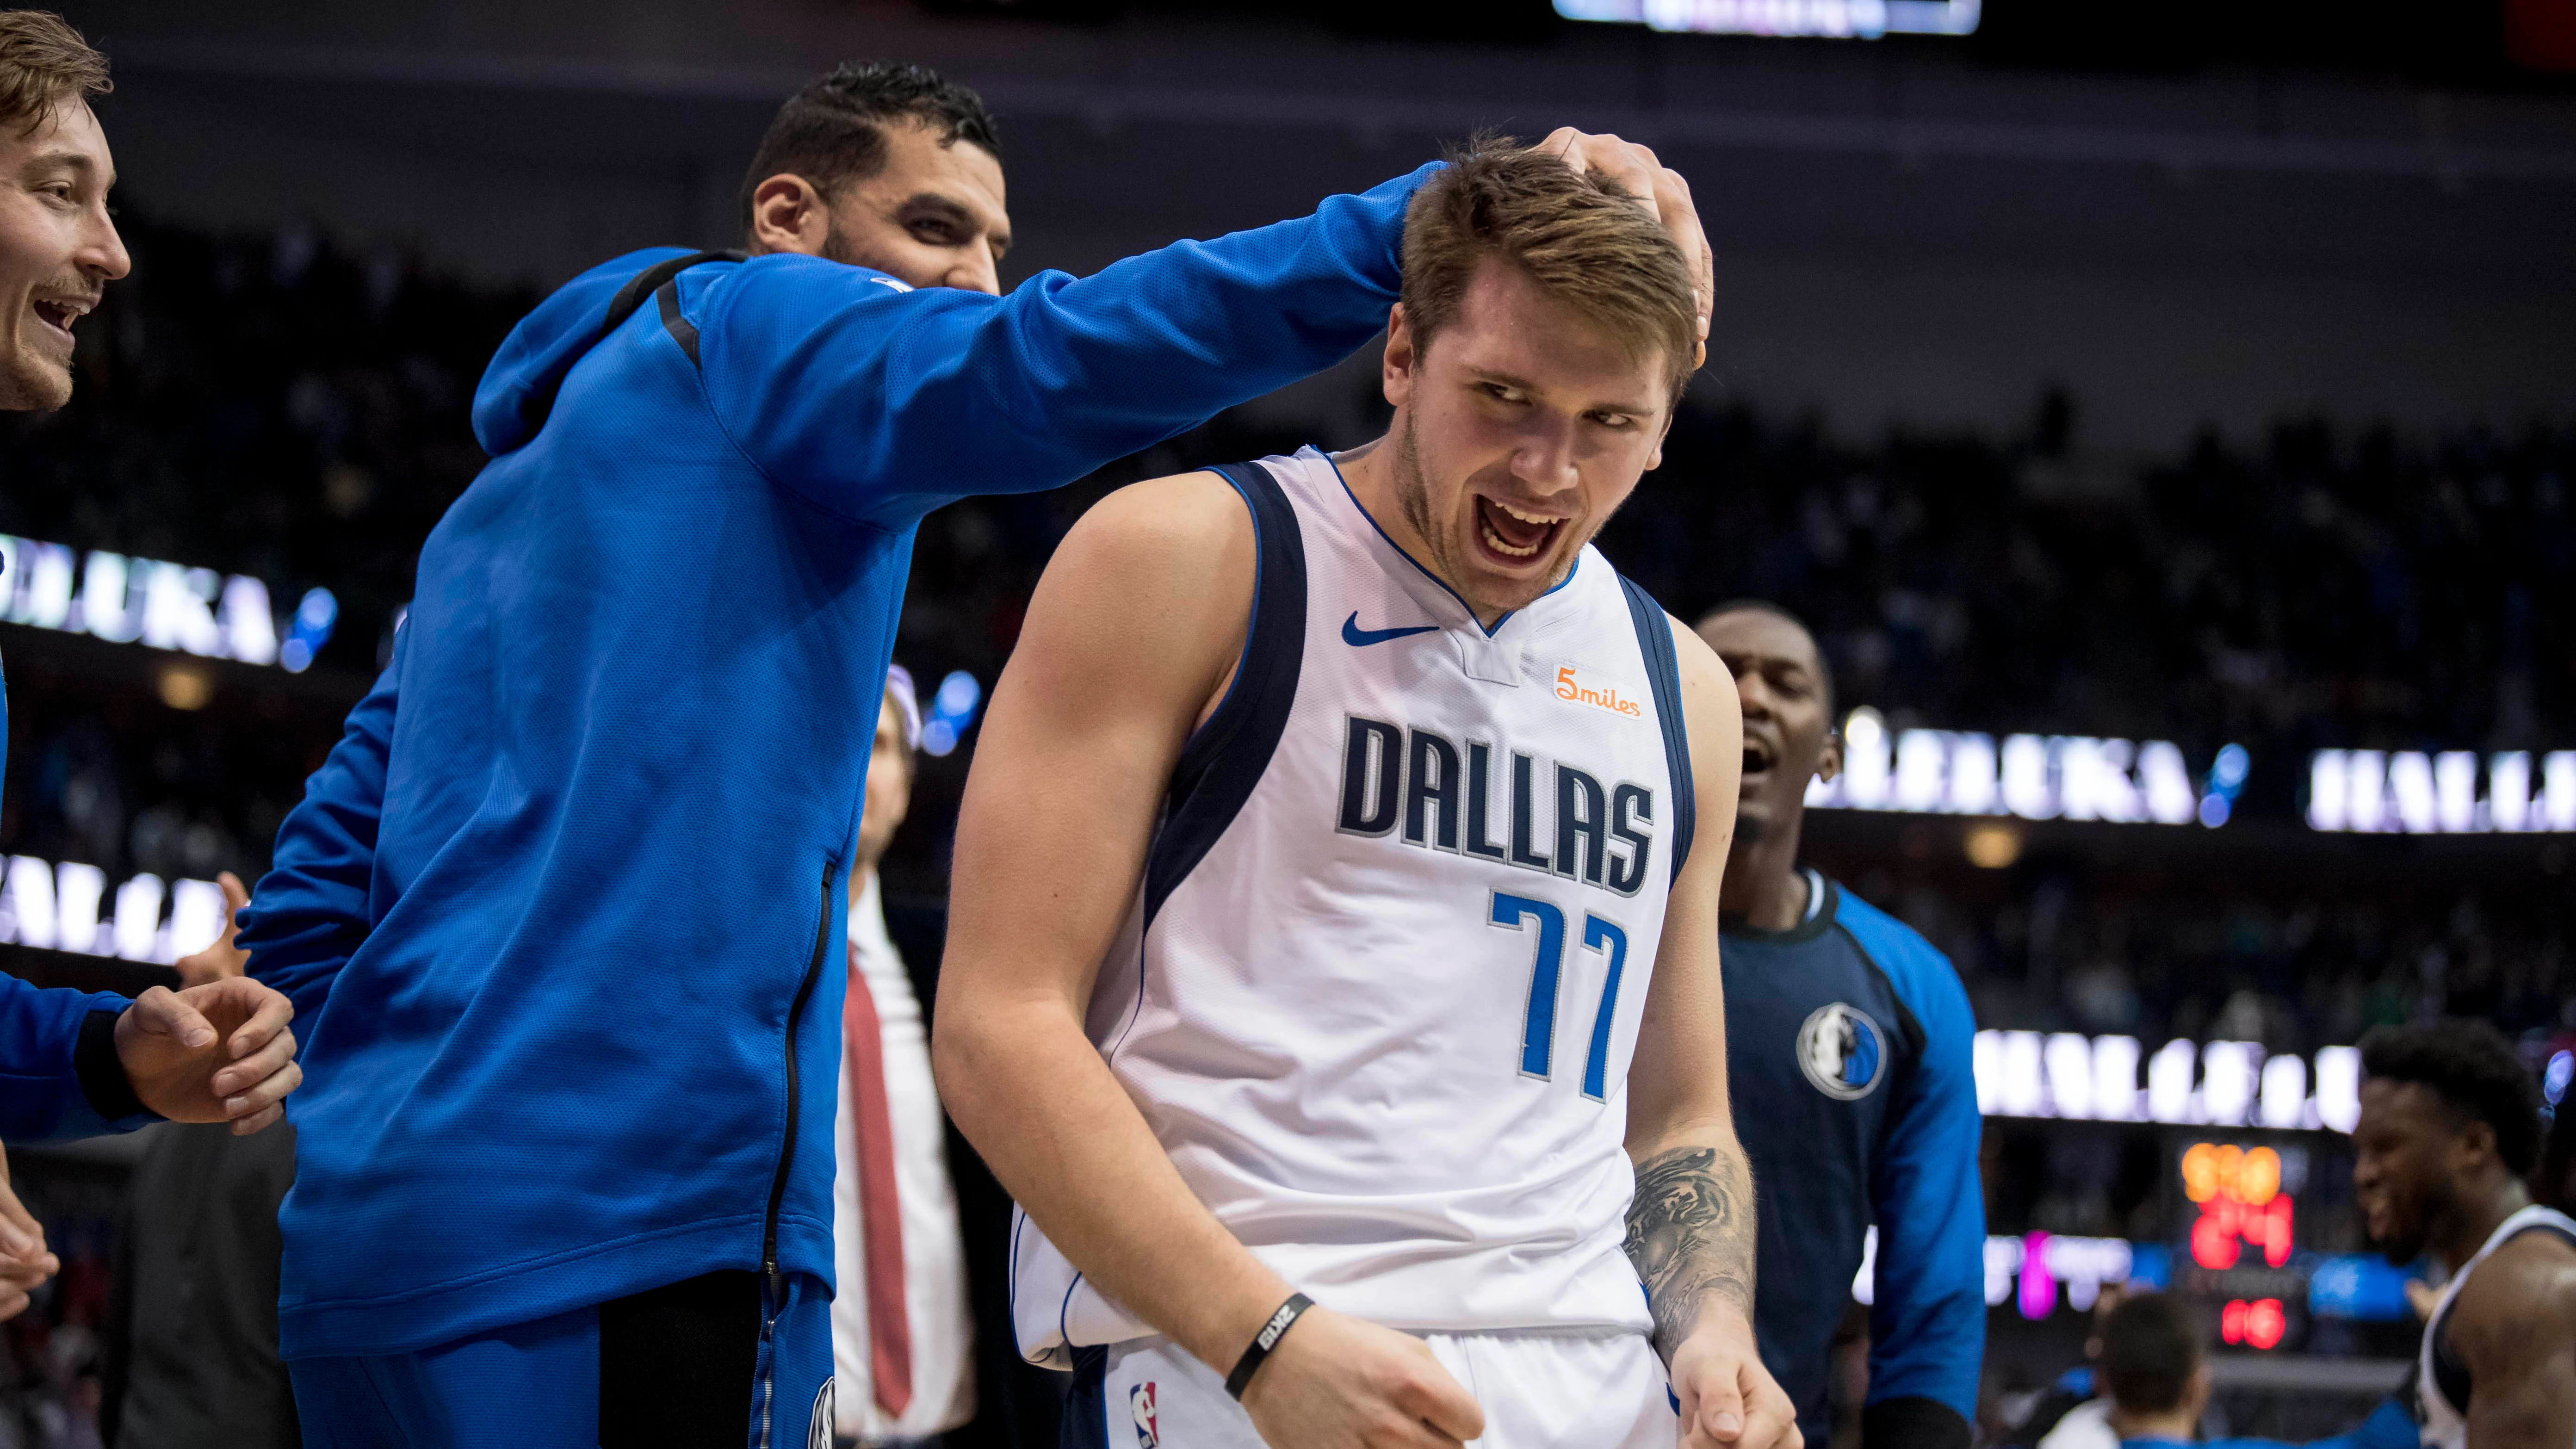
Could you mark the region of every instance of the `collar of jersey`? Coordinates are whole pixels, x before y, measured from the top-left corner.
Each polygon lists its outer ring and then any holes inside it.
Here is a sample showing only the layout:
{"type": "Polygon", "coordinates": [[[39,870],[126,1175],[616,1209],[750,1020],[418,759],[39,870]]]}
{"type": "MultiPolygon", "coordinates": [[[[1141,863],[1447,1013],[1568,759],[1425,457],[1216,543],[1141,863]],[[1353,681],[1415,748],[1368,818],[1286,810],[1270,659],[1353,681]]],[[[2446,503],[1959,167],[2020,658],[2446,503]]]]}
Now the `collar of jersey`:
{"type": "Polygon", "coordinates": [[[1739,920],[1721,923],[1721,935],[1765,944],[1784,945],[1800,944],[1823,935],[1834,923],[1839,908],[1839,888],[1810,866],[1799,872],[1808,879],[1811,895],[1808,910],[1797,924],[1785,930],[1774,931],[1752,926],[1739,920]]]}
{"type": "MultiPolygon", "coordinates": [[[[1392,539],[1357,498],[1332,455],[1310,444],[1308,448],[1331,467],[1354,511],[1363,518],[1386,544],[1425,578],[1457,602],[1469,621],[1490,638],[1495,636],[1503,625],[1523,610],[1506,611],[1490,628],[1484,626],[1472,607],[1457,592],[1392,539]]],[[[1564,578],[1539,597],[1543,599],[1563,589],[1572,582],[1580,567],[1581,555],[1578,551],[1577,559],[1564,578]]]]}

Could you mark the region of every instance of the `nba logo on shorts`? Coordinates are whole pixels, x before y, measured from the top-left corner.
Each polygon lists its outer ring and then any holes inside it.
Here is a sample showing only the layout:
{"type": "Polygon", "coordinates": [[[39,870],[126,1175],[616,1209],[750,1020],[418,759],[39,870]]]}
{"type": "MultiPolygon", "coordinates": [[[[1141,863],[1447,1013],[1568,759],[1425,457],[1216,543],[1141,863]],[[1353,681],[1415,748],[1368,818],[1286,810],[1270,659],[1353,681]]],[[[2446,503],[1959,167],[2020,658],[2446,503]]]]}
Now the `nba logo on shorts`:
{"type": "Polygon", "coordinates": [[[1811,1084],[1834,1100],[1853,1101],[1866,1096],[1878,1085],[1885,1065],[1884,1043],[1878,1026],[1866,1015],[1848,1004],[1837,1002],[1820,1007],[1805,1020],[1797,1036],[1796,1051],[1800,1065],[1811,1084]]]}
{"type": "Polygon", "coordinates": [[[1159,1449],[1159,1437],[1156,1386],[1153,1380],[1130,1387],[1130,1407],[1140,1449],[1159,1449]]]}

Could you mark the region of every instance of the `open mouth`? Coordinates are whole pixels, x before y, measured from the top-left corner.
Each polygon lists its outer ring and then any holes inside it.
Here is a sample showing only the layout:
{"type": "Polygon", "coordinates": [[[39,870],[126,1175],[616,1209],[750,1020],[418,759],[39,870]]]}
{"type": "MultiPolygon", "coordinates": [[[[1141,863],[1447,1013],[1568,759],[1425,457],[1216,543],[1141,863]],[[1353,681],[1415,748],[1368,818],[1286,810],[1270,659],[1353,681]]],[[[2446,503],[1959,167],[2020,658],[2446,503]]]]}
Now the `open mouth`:
{"type": "Polygon", "coordinates": [[[59,299],[36,298],[32,303],[32,309],[40,323],[52,331],[60,333],[66,342],[70,341],[73,325],[88,309],[87,304],[59,299]]]}
{"type": "Polygon", "coordinates": [[[1744,742],[1742,758],[1742,778],[1749,784],[1766,774],[1774,759],[1774,752],[1770,742],[1748,736],[1744,742]]]}
{"type": "Polygon", "coordinates": [[[1528,562],[1543,556],[1566,521],[1563,517],[1523,511],[1479,494],[1476,498],[1479,538],[1490,556],[1506,566],[1528,562]]]}

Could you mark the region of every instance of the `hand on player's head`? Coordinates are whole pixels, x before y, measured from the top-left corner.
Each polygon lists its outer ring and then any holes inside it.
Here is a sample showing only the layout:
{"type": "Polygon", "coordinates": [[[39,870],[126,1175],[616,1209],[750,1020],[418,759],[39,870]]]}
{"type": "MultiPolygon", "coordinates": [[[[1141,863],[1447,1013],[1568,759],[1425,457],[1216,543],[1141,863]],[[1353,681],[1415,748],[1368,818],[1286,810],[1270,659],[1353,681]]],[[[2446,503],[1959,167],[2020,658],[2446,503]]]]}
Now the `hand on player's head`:
{"type": "Polygon", "coordinates": [[[236,1136],[257,1132],[282,1117],[282,1101],[302,1080],[294,1036],[288,1026],[294,1011],[286,996],[248,977],[235,977],[173,991],[152,987],[118,1018],[115,1037],[118,1057],[144,1106],[175,1122],[231,1122],[236,1136]]]}
{"type": "Polygon", "coordinates": [[[1680,250],[1694,282],[1699,346],[1695,363],[1704,362],[1713,308],[1713,258],[1686,181],[1678,172],[1662,165],[1651,148],[1610,135],[1591,135],[1569,126],[1556,129],[1541,144],[1541,149],[1564,156],[1568,164],[1580,172],[1601,176],[1632,196],[1654,214],[1680,250]]]}
{"type": "Polygon", "coordinates": [[[1242,1404],[1271,1449],[1454,1449],[1484,1434],[1483,1411],[1419,1338],[1314,1307],[1301,1315],[1251,1380],[1242,1404]]]}

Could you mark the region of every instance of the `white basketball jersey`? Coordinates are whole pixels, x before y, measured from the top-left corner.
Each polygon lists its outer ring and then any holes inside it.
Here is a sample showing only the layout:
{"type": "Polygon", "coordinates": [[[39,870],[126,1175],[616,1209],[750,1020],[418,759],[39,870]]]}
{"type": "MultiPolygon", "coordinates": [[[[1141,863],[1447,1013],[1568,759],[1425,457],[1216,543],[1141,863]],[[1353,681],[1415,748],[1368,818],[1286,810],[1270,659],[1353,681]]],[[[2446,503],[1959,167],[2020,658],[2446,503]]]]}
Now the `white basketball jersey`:
{"type": "MultiPolygon", "coordinates": [[[[1446,1332],[1542,1328],[1651,1329],[1647,1301],[1622,1245],[1634,1174],[1624,1151],[1626,1081],[1674,874],[1690,846],[1692,799],[1670,628],[1664,612],[1587,547],[1564,584],[1492,628],[1378,530],[1324,454],[1313,449],[1219,470],[1246,498],[1259,536],[1255,605],[1237,680],[1182,751],[1136,900],[1100,973],[1087,1021],[1090,1035],[1197,1197],[1258,1257],[1320,1304],[1397,1328],[1446,1332]]],[[[1068,1365],[1071,1350],[1155,1333],[1085,1282],[1026,1217],[1014,1218],[1014,1307],[1021,1345],[1032,1361],[1068,1365]]]]}
{"type": "Polygon", "coordinates": [[[2451,1279],[2439,1297],[2420,1342],[2416,1381],[2417,1412],[2421,1444],[2430,1449],[2468,1449],[2467,1412],[2472,1387],[2466,1366],[2448,1353],[2447,1318],[2460,1291],[2474,1271],[2504,1244],[2529,1231],[2548,1231],[2576,1244],[2576,1218],[2536,1203],[2510,1214],[2451,1279]]]}

